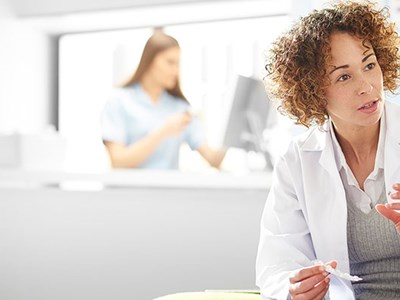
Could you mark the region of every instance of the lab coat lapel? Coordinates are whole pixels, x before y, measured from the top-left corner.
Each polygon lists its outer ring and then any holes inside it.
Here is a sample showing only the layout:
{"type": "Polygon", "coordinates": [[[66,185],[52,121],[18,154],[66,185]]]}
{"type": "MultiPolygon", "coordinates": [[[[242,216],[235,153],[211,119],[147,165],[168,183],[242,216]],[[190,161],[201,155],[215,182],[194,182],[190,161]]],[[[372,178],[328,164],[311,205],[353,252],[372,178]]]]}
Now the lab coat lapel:
{"type": "Polygon", "coordinates": [[[319,162],[321,165],[329,175],[329,176],[323,180],[327,190],[325,201],[327,206],[325,210],[324,220],[330,220],[332,223],[326,221],[321,223],[324,228],[326,244],[326,256],[325,260],[331,260],[333,259],[338,261],[338,268],[346,272],[349,272],[349,268],[347,241],[347,205],[345,192],[339,172],[339,167],[336,161],[330,131],[328,130],[325,134],[325,146],[322,150],[319,162]]]}
{"type": "Polygon", "coordinates": [[[305,191],[308,210],[313,213],[308,214],[310,230],[313,237],[315,251],[317,258],[323,261],[338,260],[338,266],[342,271],[349,272],[349,268],[347,242],[347,208],[344,188],[338,170],[338,166],[336,162],[331,138],[329,130],[329,126],[325,126],[322,130],[316,129],[313,138],[309,139],[302,147],[302,151],[307,152],[312,155],[313,159],[317,159],[322,168],[312,171],[314,172],[307,175],[310,177],[305,185],[310,188],[309,191],[305,191]]]}

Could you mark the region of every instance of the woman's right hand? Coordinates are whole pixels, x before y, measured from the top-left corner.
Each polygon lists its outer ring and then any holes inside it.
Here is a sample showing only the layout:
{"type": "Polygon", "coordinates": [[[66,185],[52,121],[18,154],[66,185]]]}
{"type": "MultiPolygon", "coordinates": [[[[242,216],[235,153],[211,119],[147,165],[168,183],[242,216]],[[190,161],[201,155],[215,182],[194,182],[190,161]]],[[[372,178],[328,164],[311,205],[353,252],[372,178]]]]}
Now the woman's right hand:
{"type": "Polygon", "coordinates": [[[179,135],[179,134],[183,132],[183,131],[191,121],[192,119],[190,113],[186,112],[180,112],[182,113],[177,113],[170,116],[166,121],[161,129],[163,133],[166,137],[179,135]]]}
{"type": "MultiPolygon", "coordinates": [[[[306,267],[298,270],[289,278],[290,282],[289,291],[290,296],[295,300],[305,300],[309,299],[318,300],[323,299],[326,294],[328,290],[330,281],[329,274],[323,267],[319,265],[314,265],[316,266],[306,267]]],[[[336,269],[337,264],[335,261],[327,263],[336,269]]]]}

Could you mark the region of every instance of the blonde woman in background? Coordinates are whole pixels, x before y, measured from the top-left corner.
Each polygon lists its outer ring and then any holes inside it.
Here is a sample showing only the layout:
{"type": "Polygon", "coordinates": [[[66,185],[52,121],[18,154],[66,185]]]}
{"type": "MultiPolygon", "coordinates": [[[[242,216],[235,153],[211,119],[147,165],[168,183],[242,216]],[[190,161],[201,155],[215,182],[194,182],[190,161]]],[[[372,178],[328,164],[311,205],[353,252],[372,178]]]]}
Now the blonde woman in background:
{"type": "Polygon", "coordinates": [[[114,168],[178,169],[179,155],[179,150],[182,143],[187,143],[192,150],[197,150],[211,166],[218,168],[225,155],[225,151],[213,149],[207,145],[203,130],[199,121],[189,113],[190,105],[181,91],[179,79],[180,48],[176,39],[157,30],[148,40],[144,48],[137,70],[123,87],[114,89],[112,94],[103,111],[101,120],[102,126],[102,137],[114,168]]]}

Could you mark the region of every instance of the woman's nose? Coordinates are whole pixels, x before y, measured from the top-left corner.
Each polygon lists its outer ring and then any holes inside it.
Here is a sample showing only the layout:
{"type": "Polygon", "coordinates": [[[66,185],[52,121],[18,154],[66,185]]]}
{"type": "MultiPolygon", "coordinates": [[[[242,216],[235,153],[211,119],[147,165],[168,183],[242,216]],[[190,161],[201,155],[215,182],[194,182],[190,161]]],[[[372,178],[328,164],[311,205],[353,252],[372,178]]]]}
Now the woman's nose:
{"type": "Polygon", "coordinates": [[[361,95],[366,94],[370,94],[372,92],[373,88],[373,86],[369,80],[366,80],[368,79],[363,77],[360,79],[359,88],[358,94],[361,95]]]}

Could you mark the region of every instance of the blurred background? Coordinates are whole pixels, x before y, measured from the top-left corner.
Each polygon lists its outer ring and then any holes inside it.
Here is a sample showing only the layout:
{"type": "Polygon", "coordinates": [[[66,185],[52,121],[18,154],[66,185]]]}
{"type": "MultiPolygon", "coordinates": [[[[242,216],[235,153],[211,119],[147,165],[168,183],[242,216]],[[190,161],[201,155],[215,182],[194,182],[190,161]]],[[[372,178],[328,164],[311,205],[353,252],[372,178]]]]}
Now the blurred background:
{"type": "MultiPolygon", "coordinates": [[[[85,0],[68,2],[41,0],[33,2],[25,0],[1,0],[0,5],[0,66],[0,134],[36,134],[43,139],[54,131],[64,139],[53,149],[59,149],[58,157],[63,159],[61,169],[73,172],[97,172],[109,169],[109,161],[101,142],[99,117],[112,87],[126,79],[135,70],[145,43],[155,28],[161,28],[179,41],[182,50],[181,67],[182,88],[195,112],[200,115],[209,143],[217,147],[222,145],[234,94],[237,74],[262,79],[264,72],[264,55],[271,42],[297,18],[312,9],[323,6],[326,1],[318,0],[297,1],[285,0],[279,2],[265,0],[237,1],[213,1],[177,0],[142,1],[138,0],[98,1],[85,0]]],[[[257,163],[263,170],[263,162],[247,149],[232,149],[221,169],[232,170],[257,169],[257,163]]],[[[196,153],[182,147],[180,170],[203,170],[208,167],[196,153]]],[[[283,133],[280,139],[273,141],[275,155],[287,145],[287,134],[283,133]]],[[[392,18],[396,17],[400,1],[379,1],[392,9],[392,18]]],[[[10,155],[3,152],[4,160],[10,159],[10,155]]]]}

